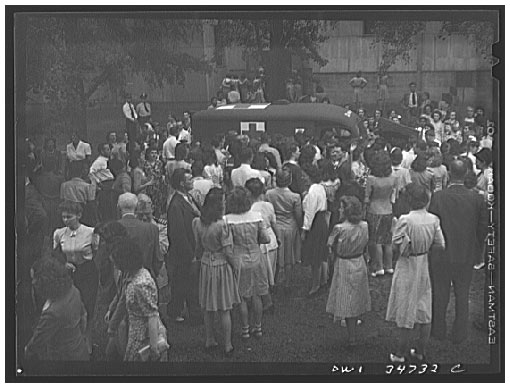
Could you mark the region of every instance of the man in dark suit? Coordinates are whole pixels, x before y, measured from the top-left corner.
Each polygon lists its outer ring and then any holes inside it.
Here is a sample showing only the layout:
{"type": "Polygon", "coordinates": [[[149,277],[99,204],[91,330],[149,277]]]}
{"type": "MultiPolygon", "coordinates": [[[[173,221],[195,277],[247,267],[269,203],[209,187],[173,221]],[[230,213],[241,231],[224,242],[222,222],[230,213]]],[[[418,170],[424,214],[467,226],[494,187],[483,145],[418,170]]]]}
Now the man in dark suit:
{"type": "Polygon", "coordinates": [[[418,108],[421,103],[421,98],[420,94],[416,90],[416,83],[412,81],[409,85],[410,91],[407,93],[405,93],[401,101],[401,105],[404,110],[406,119],[408,125],[414,126],[416,119],[418,116],[418,108]]]}
{"type": "Polygon", "coordinates": [[[488,213],[482,196],[467,189],[464,185],[464,179],[467,173],[467,166],[462,160],[455,160],[450,165],[451,183],[448,188],[434,193],[431,200],[429,211],[439,217],[445,239],[446,249],[441,252],[432,252],[430,263],[430,270],[433,300],[432,324],[431,335],[439,339],[444,339],[446,335],[446,313],[449,301],[451,284],[453,284],[455,296],[455,319],[452,331],[453,343],[459,343],[467,339],[469,290],[472,277],[473,265],[479,261],[485,237],[487,235],[488,213]]]}
{"type": "Polygon", "coordinates": [[[163,258],[159,248],[159,231],[157,226],[150,223],[143,222],[135,217],[135,212],[138,200],[135,194],[129,193],[125,193],[119,196],[118,203],[118,207],[121,213],[121,218],[118,222],[125,227],[129,238],[135,241],[142,250],[144,267],[149,270],[154,279],[156,279],[163,262],[163,258]]]}
{"type": "Polygon", "coordinates": [[[199,209],[189,192],[193,187],[192,174],[187,170],[180,168],[174,171],[170,180],[171,186],[176,190],[170,202],[167,212],[167,232],[169,244],[169,248],[166,260],[166,267],[169,271],[172,300],[169,316],[174,316],[177,322],[183,322],[186,310],[184,306],[185,301],[189,314],[191,307],[198,305],[198,280],[193,272],[193,260],[195,256],[195,241],[192,226],[193,219],[201,215],[199,209]]]}

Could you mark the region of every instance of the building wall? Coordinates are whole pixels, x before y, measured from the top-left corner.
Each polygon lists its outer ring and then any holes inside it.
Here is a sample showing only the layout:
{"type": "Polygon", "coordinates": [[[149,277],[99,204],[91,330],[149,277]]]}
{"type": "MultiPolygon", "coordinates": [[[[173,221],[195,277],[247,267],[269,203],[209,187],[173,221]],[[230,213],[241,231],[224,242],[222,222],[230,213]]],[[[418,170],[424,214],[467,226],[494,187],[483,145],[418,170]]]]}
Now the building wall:
{"type": "MultiPolygon", "coordinates": [[[[390,106],[397,107],[404,93],[408,91],[408,84],[412,81],[417,82],[420,90],[429,92],[433,101],[441,101],[442,94],[450,92],[450,86],[457,89],[456,108],[462,111],[467,105],[482,105],[491,113],[493,102],[491,65],[479,55],[468,37],[455,35],[442,39],[437,37],[441,22],[429,22],[424,33],[419,39],[417,50],[412,52],[409,63],[398,62],[389,68],[390,82],[390,106]],[[418,56],[422,58],[421,72],[417,63],[418,56]]],[[[345,104],[353,101],[352,89],[347,82],[360,70],[369,83],[364,91],[365,106],[370,109],[375,107],[377,96],[377,70],[382,54],[382,46],[373,44],[375,38],[370,35],[363,35],[363,22],[340,22],[336,29],[331,32],[331,38],[322,44],[319,51],[322,56],[328,58],[328,63],[324,68],[314,63],[313,68],[314,76],[321,80],[321,84],[330,97],[332,103],[345,104]],[[353,35],[345,35],[350,30],[353,35]]]]}

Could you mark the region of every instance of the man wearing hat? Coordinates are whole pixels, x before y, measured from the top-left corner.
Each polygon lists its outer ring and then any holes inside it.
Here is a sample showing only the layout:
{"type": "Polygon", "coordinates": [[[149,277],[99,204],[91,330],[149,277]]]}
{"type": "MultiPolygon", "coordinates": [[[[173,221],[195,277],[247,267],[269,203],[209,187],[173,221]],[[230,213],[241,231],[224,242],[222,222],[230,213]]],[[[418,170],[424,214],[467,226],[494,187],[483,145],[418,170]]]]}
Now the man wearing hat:
{"type": "Polygon", "coordinates": [[[421,99],[420,95],[416,90],[416,83],[412,81],[409,85],[410,91],[404,95],[401,101],[401,104],[405,111],[406,119],[408,124],[413,124],[413,123],[418,115],[418,107],[421,103],[421,99]]]}
{"type": "Polygon", "coordinates": [[[131,152],[137,137],[138,131],[138,115],[132,102],[132,98],[131,94],[126,94],[126,101],[123,107],[123,113],[125,117],[126,121],[126,131],[128,134],[128,139],[129,143],[128,152],[131,152]]]}
{"type": "Polygon", "coordinates": [[[150,103],[147,102],[147,95],[145,92],[140,95],[141,102],[136,106],[136,111],[138,115],[138,120],[140,124],[142,127],[145,123],[150,122],[151,118],[151,107],[150,103]]]}

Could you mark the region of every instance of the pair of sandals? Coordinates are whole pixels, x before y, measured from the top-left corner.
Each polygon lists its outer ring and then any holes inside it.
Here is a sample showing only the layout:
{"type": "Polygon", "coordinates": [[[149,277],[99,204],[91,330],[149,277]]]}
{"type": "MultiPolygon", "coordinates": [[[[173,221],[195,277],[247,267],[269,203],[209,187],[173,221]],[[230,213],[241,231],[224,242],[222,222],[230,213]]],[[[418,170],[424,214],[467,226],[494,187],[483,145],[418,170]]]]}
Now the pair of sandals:
{"type": "Polygon", "coordinates": [[[244,341],[248,339],[252,336],[256,338],[261,338],[262,336],[262,330],[261,325],[257,325],[251,329],[250,326],[242,327],[241,337],[244,341]]]}
{"type": "MultiPolygon", "coordinates": [[[[416,348],[411,348],[409,354],[411,359],[413,359],[419,362],[424,362],[426,361],[425,356],[426,355],[417,353],[416,348]]],[[[406,357],[398,355],[399,354],[390,353],[389,358],[392,363],[403,363],[407,362],[406,357]]]]}
{"type": "Polygon", "coordinates": [[[390,274],[391,276],[394,272],[394,270],[392,269],[388,269],[384,270],[379,270],[371,273],[371,277],[375,277],[384,276],[386,274],[390,274]]]}

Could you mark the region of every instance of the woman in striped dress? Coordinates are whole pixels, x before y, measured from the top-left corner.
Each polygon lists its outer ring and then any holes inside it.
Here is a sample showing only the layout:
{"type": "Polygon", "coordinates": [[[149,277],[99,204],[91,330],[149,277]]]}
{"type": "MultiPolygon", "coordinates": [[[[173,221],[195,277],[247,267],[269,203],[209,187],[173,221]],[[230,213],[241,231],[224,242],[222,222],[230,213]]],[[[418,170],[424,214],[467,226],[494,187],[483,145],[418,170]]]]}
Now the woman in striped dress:
{"type": "Polygon", "coordinates": [[[362,209],[361,203],[356,197],[350,196],[341,197],[340,210],[340,223],[335,226],[328,240],[328,246],[335,257],[334,273],[327,303],[326,311],[334,316],[334,321],[345,319],[348,331],[349,344],[355,344],[355,330],[357,319],[362,314],[371,310],[371,302],[368,285],[367,269],[363,254],[369,239],[367,222],[361,221],[362,209]]]}

